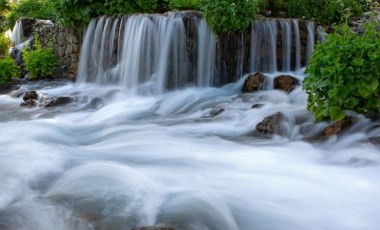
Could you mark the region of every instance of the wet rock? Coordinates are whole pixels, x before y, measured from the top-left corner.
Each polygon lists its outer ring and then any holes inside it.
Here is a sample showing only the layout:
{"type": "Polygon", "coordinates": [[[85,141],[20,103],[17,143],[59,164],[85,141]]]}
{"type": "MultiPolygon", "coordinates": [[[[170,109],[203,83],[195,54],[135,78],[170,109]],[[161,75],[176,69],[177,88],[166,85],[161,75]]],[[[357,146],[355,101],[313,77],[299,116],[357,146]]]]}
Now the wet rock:
{"type": "Polygon", "coordinates": [[[84,109],[96,109],[100,108],[103,104],[104,103],[102,98],[96,97],[94,98],[92,98],[90,102],[86,105],[84,109]]]}
{"type": "Polygon", "coordinates": [[[277,89],[282,90],[289,93],[290,92],[298,85],[298,79],[289,75],[280,75],[274,79],[274,89],[277,89]]]}
{"type": "Polygon", "coordinates": [[[31,100],[27,100],[21,103],[20,106],[25,107],[31,107],[29,108],[33,107],[37,107],[38,106],[38,102],[37,100],[29,99],[31,100]]]}
{"type": "Polygon", "coordinates": [[[44,106],[47,107],[52,107],[64,105],[71,103],[74,101],[74,98],[70,97],[57,97],[50,101],[44,106]]]}
{"type": "Polygon", "coordinates": [[[36,91],[35,90],[31,90],[33,91],[26,92],[23,98],[24,101],[33,100],[38,100],[38,95],[36,91]]]}
{"type": "Polygon", "coordinates": [[[219,109],[214,109],[210,111],[210,112],[203,116],[201,117],[204,118],[211,118],[219,115],[225,111],[223,108],[217,108],[219,109]]]}
{"type": "Polygon", "coordinates": [[[347,117],[342,120],[335,123],[325,128],[322,132],[322,136],[325,137],[331,137],[331,136],[340,134],[348,129],[359,120],[356,118],[351,117],[347,117]]]}
{"type": "Polygon", "coordinates": [[[20,87],[20,85],[16,84],[8,83],[10,84],[5,84],[0,86],[0,95],[3,94],[7,94],[15,90],[18,90],[20,87]]]}
{"type": "Polygon", "coordinates": [[[242,90],[244,92],[250,92],[257,91],[261,89],[265,80],[265,76],[261,73],[257,72],[258,73],[248,75],[243,85],[242,90]]]}
{"type": "Polygon", "coordinates": [[[251,109],[256,109],[261,108],[265,105],[263,104],[255,104],[251,106],[251,109]]]}
{"type": "Polygon", "coordinates": [[[368,142],[374,145],[376,145],[380,146],[380,137],[372,137],[368,139],[368,142]]]}
{"type": "Polygon", "coordinates": [[[143,227],[130,229],[133,230],[174,230],[174,228],[166,227],[155,227],[150,226],[146,227],[143,227]]]}
{"type": "Polygon", "coordinates": [[[66,77],[68,72],[69,72],[69,68],[66,66],[62,66],[58,67],[55,67],[53,70],[53,78],[62,78],[66,77]]]}
{"type": "Polygon", "coordinates": [[[36,20],[34,19],[29,18],[25,18],[21,20],[22,25],[23,35],[26,38],[31,37],[33,34],[33,29],[36,22],[36,20]]]}
{"type": "Polygon", "coordinates": [[[280,133],[280,125],[283,119],[283,115],[281,112],[277,112],[277,113],[263,119],[263,121],[262,121],[256,125],[256,129],[259,133],[267,135],[271,135],[275,134],[279,135],[280,133]]]}

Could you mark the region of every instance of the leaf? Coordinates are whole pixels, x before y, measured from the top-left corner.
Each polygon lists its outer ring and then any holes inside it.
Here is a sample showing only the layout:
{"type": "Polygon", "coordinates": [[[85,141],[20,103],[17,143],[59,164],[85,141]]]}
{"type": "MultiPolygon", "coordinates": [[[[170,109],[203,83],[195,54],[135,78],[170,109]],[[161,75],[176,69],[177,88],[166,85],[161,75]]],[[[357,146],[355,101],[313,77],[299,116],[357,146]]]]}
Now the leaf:
{"type": "Polygon", "coordinates": [[[329,108],[329,115],[332,120],[338,121],[342,120],[346,116],[344,112],[337,106],[333,106],[329,108]]]}
{"type": "Polygon", "coordinates": [[[364,59],[359,57],[357,58],[355,58],[352,62],[352,64],[355,66],[359,66],[357,67],[363,66],[364,62],[364,59]]]}

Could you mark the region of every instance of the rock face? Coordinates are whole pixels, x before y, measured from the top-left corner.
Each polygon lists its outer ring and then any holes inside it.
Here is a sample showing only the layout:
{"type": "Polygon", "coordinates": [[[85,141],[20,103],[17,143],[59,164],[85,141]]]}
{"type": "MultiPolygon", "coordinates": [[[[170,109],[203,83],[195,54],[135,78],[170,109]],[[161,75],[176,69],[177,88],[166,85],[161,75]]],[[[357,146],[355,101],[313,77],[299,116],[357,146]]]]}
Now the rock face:
{"type": "Polygon", "coordinates": [[[274,79],[274,89],[279,89],[284,91],[288,93],[292,91],[299,83],[298,84],[298,79],[295,78],[289,75],[280,75],[274,79]]]}
{"type": "Polygon", "coordinates": [[[5,94],[7,94],[11,92],[20,88],[20,85],[16,84],[9,83],[9,84],[0,85],[0,95],[5,94]]]}
{"type": "Polygon", "coordinates": [[[265,80],[265,76],[261,73],[260,73],[256,72],[258,73],[248,75],[243,85],[242,90],[244,92],[253,92],[262,89],[263,84],[265,80]]]}
{"type": "Polygon", "coordinates": [[[358,119],[351,117],[347,117],[342,120],[335,123],[329,126],[322,131],[322,136],[325,137],[330,137],[334,135],[340,134],[345,131],[358,121],[356,120],[358,119]]]}
{"type": "Polygon", "coordinates": [[[54,53],[57,58],[58,67],[54,71],[54,78],[75,78],[77,71],[79,61],[80,43],[76,33],[73,29],[69,29],[62,26],[53,25],[49,24],[43,24],[43,26],[35,27],[35,31],[39,37],[40,42],[43,47],[52,47],[54,53]]]}
{"type": "Polygon", "coordinates": [[[283,119],[283,115],[281,112],[277,112],[277,113],[263,119],[263,121],[262,121],[256,125],[256,129],[259,133],[267,135],[271,135],[275,134],[279,135],[281,131],[280,126],[281,123],[283,119]]]}

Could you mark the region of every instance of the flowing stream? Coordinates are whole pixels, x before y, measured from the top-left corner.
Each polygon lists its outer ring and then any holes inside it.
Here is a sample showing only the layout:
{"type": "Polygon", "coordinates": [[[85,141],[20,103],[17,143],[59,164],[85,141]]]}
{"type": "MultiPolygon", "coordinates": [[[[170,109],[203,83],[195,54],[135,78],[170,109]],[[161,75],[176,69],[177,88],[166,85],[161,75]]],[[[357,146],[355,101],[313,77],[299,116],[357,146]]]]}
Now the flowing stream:
{"type": "MultiPolygon", "coordinates": [[[[178,86],[169,91],[159,87],[152,95],[141,89],[160,82],[156,74],[163,76],[166,71],[156,71],[158,60],[142,73],[132,65],[117,66],[111,57],[103,59],[102,66],[91,70],[95,74],[90,77],[90,68],[84,67],[78,83],[56,82],[38,82],[22,85],[21,88],[6,95],[0,95],[0,230],[47,230],[128,229],[144,226],[172,227],[177,230],[276,230],[281,229],[322,230],[376,230],[380,225],[380,165],[380,153],[378,145],[371,144],[367,138],[380,136],[380,125],[360,115],[353,114],[359,121],[346,134],[323,141],[307,141],[325,128],[327,123],[316,123],[306,108],[306,95],[299,86],[289,94],[273,89],[273,84],[267,84],[263,91],[243,94],[241,90],[245,75],[236,82],[219,87],[211,87],[213,54],[207,54],[208,62],[198,63],[200,67],[195,74],[205,76],[194,85],[179,86],[183,79],[179,76],[178,86]],[[34,89],[42,96],[69,96],[75,98],[74,103],[52,108],[37,107],[32,109],[19,106],[23,93],[34,89]],[[255,136],[254,127],[266,117],[278,111],[284,113],[283,135],[266,138],[255,136]],[[131,77],[129,84],[126,78],[113,79],[116,71],[131,77]],[[261,108],[251,109],[252,104],[264,104],[261,108]],[[141,73],[146,82],[136,82],[141,73]]],[[[131,20],[119,19],[114,23],[101,18],[103,27],[97,27],[94,20],[89,28],[93,31],[107,31],[115,41],[121,23],[140,36],[149,36],[149,29],[160,25],[171,31],[179,40],[182,27],[173,20],[159,18],[152,24],[141,17],[135,17],[131,20]]],[[[167,43],[168,56],[181,50],[181,41],[177,40],[175,45],[167,43]]],[[[161,44],[158,36],[149,44],[156,49],[165,49],[165,38],[161,44]]],[[[100,55],[106,55],[107,51],[93,50],[90,46],[82,48],[95,52],[92,61],[97,62],[100,55]]],[[[253,29],[262,27],[274,34],[273,20],[257,26],[253,29]]],[[[208,35],[204,39],[213,45],[202,44],[201,48],[215,49],[215,44],[208,35]]],[[[278,68],[269,60],[261,63],[268,71],[278,68]]],[[[303,69],[293,72],[287,72],[300,80],[304,78],[303,69]]],[[[134,40],[125,33],[123,47],[134,40]]],[[[281,73],[272,71],[267,74],[269,81],[281,73]]],[[[131,53],[123,52],[117,57],[126,60],[131,53]]],[[[141,47],[136,45],[131,52],[140,52],[141,47]]],[[[159,58],[166,53],[151,51],[159,58]]],[[[207,32],[203,24],[199,22],[200,30],[207,32]]],[[[107,40],[99,37],[99,45],[107,40]]],[[[295,22],[290,20],[284,29],[295,22]]],[[[145,63],[135,59],[137,65],[145,63]]],[[[274,39],[266,36],[267,42],[274,39]]]]}

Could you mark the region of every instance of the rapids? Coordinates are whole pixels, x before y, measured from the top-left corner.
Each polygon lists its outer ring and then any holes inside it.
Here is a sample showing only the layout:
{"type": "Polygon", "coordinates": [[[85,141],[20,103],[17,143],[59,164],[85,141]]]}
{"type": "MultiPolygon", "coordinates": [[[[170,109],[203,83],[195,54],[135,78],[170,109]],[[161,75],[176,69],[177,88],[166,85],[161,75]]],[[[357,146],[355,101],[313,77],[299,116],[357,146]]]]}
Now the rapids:
{"type": "MultiPolygon", "coordinates": [[[[244,80],[243,76],[239,81],[219,88],[207,87],[186,87],[158,95],[137,95],[115,86],[101,86],[89,83],[41,82],[22,86],[19,90],[0,97],[0,179],[0,230],[41,230],[128,229],[141,226],[169,226],[179,230],[223,230],[332,229],[378,229],[380,208],[380,152],[378,147],[365,140],[372,136],[379,136],[380,129],[366,118],[356,115],[361,120],[346,135],[323,142],[304,142],[305,137],[313,136],[328,124],[315,124],[311,114],[306,111],[306,95],[299,87],[288,95],[268,86],[267,90],[256,93],[242,94],[240,90],[244,80]],[[57,108],[41,108],[28,109],[19,107],[23,93],[35,88],[40,94],[54,96],[68,95],[78,97],[75,103],[57,108]],[[283,112],[288,118],[285,135],[268,139],[254,137],[252,133],[256,124],[265,117],[277,111],[283,112]],[[102,106],[88,107],[91,98],[102,97],[102,106]],[[265,103],[261,109],[251,109],[252,104],[265,103]],[[225,110],[216,116],[214,111],[225,110]]],[[[302,80],[303,74],[292,73],[302,80]]]]}

